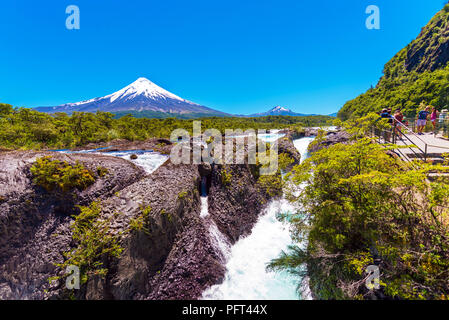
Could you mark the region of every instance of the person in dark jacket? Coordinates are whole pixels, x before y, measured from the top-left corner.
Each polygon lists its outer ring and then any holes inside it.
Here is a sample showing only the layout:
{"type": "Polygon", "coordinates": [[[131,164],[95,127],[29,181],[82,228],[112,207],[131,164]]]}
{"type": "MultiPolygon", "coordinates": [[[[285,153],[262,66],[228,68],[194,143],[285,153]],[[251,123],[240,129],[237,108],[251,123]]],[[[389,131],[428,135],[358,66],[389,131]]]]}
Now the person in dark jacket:
{"type": "Polygon", "coordinates": [[[430,107],[428,106],[423,110],[419,111],[417,117],[417,127],[418,135],[423,135],[423,131],[427,123],[427,118],[430,114],[430,107]]]}

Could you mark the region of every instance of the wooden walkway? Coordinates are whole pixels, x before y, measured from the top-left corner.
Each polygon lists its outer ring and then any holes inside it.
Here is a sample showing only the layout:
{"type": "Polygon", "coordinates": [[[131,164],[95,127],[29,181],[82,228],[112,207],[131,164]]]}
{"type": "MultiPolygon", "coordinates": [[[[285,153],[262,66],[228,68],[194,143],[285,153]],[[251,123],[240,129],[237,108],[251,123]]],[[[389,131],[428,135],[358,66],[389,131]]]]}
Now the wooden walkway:
{"type": "MultiPolygon", "coordinates": [[[[403,161],[411,162],[414,160],[423,161],[435,164],[443,164],[445,168],[449,168],[444,158],[443,154],[449,154],[449,140],[440,135],[436,135],[433,133],[424,133],[423,135],[419,135],[411,130],[411,129],[394,120],[397,128],[402,128],[400,132],[392,130],[384,130],[373,128],[372,135],[379,144],[394,144],[402,147],[393,150],[403,161]]],[[[441,177],[449,178],[449,171],[444,170],[444,172],[440,172],[428,173],[427,177],[430,179],[441,177]]]]}
{"type": "Polygon", "coordinates": [[[434,162],[442,162],[444,153],[449,153],[449,141],[439,136],[436,136],[432,133],[426,133],[422,135],[412,134],[414,133],[409,133],[400,139],[396,139],[395,144],[402,146],[408,146],[408,148],[404,148],[398,149],[399,153],[400,153],[406,156],[410,159],[422,158],[424,157],[428,160],[434,160],[434,162]]]}

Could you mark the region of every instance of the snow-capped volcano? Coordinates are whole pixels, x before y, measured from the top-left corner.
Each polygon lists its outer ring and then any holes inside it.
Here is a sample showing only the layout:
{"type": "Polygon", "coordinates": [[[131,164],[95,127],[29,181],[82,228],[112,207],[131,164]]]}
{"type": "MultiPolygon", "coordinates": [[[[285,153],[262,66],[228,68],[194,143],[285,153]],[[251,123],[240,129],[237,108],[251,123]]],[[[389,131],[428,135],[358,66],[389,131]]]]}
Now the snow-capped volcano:
{"type": "Polygon", "coordinates": [[[160,87],[146,78],[139,78],[134,82],[122,89],[112,94],[102,97],[74,103],[70,103],[54,107],[42,107],[36,108],[36,110],[49,113],[62,112],[71,113],[75,111],[92,112],[101,111],[110,112],[133,111],[154,111],[166,113],[176,113],[180,114],[191,113],[197,113],[215,115],[225,115],[224,113],[211,109],[181,98],[160,87]]]}
{"type": "Polygon", "coordinates": [[[269,110],[269,111],[261,113],[254,114],[250,115],[254,117],[265,116],[275,115],[290,116],[309,116],[305,114],[296,113],[294,112],[290,109],[280,106],[276,106],[269,110]]]}
{"type": "Polygon", "coordinates": [[[292,112],[292,110],[279,106],[277,106],[273,108],[268,112],[277,113],[288,112],[292,112]]]}
{"type": "Polygon", "coordinates": [[[159,98],[164,99],[172,99],[190,103],[192,103],[179,97],[158,86],[149,80],[145,78],[140,78],[128,86],[113,94],[105,97],[106,98],[110,98],[111,103],[112,102],[118,99],[133,99],[139,96],[144,96],[148,98],[157,99],[159,98]]]}

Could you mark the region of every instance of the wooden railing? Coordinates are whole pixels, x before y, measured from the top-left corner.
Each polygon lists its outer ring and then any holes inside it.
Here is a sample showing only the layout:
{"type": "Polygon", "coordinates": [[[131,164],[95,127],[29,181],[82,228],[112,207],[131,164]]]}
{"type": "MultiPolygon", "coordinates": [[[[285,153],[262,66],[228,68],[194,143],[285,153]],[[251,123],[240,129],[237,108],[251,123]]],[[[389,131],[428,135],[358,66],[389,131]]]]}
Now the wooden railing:
{"type": "MultiPolygon", "coordinates": [[[[401,140],[405,147],[411,150],[415,157],[426,161],[428,157],[428,144],[417,135],[412,129],[401,122],[394,118],[391,118],[392,122],[389,129],[380,129],[374,125],[372,128],[372,136],[376,139],[379,144],[385,143],[392,144],[397,144],[398,140],[401,140]],[[418,140],[424,144],[422,148],[417,145],[412,141],[408,135],[411,135],[418,140]]],[[[413,124],[414,127],[414,121],[413,124]]]]}

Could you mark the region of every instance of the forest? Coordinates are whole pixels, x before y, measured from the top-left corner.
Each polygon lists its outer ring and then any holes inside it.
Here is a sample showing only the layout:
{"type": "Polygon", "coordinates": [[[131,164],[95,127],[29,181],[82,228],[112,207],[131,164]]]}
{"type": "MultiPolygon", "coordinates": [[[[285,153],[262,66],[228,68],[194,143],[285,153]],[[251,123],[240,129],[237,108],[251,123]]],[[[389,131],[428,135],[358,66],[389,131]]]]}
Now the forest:
{"type": "MultiPolygon", "coordinates": [[[[64,113],[46,114],[27,108],[15,108],[7,104],[0,104],[0,150],[27,149],[33,149],[37,150],[50,148],[54,149],[78,147],[94,142],[105,142],[117,139],[124,139],[132,141],[143,140],[154,137],[159,138],[169,138],[172,131],[176,129],[185,129],[192,134],[192,122],[196,119],[188,119],[166,118],[162,119],[146,118],[136,118],[130,114],[117,118],[113,113],[101,112],[93,113],[75,112],[70,115],[64,113]]],[[[252,118],[236,117],[220,117],[200,118],[203,131],[212,128],[217,129],[224,133],[225,129],[274,129],[291,128],[299,131],[304,127],[325,125],[335,118],[327,116],[294,117],[290,116],[269,116],[252,118]]]]}

